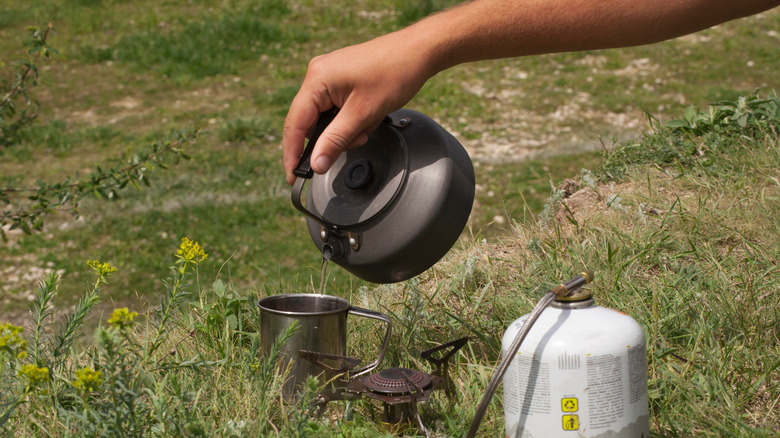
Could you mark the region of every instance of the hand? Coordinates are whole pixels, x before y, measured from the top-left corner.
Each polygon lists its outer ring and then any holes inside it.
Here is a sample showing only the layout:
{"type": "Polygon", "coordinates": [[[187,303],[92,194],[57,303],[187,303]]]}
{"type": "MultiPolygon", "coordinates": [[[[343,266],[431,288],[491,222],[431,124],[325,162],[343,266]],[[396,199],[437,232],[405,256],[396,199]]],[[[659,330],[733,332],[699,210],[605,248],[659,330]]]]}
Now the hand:
{"type": "Polygon", "coordinates": [[[313,151],[311,159],[312,169],[319,174],[325,173],[340,154],[349,149],[366,143],[369,132],[375,129],[386,115],[404,106],[420,89],[427,79],[435,73],[427,59],[425,51],[405,37],[403,30],[361,44],[344,48],[315,58],[310,61],[304,81],[290,108],[285,121],[283,139],[283,160],[288,182],[292,184],[296,178],[292,172],[297,165],[304,146],[305,138],[316,122],[319,113],[335,106],[341,110],[320,137],[313,151]]]}

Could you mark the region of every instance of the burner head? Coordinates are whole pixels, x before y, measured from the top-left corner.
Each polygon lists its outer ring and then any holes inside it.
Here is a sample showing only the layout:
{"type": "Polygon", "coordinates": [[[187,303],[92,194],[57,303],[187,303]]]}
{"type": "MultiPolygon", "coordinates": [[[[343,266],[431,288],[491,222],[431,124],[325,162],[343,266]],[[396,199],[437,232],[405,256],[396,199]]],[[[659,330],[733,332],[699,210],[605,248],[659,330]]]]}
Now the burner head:
{"type": "Polygon", "coordinates": [[[393,395],[407,394],[421,390],[428,390],[432,385],[432,379],[428,374],[418,371],[405,368],[389,368],[373,374],[364,379],[363,383],[368,390],[378,394],[393,395]]]}

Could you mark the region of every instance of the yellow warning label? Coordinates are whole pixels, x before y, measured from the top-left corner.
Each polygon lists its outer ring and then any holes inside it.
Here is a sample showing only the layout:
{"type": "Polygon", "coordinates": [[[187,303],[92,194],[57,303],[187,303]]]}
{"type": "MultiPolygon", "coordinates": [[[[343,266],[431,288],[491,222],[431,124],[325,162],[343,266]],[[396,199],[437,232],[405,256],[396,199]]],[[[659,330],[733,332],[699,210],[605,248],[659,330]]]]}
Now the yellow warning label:
{"type": "Polygon", "coordinates": [[[578,399],[576,398],[562,398],[561,403],[561,407],[563,412],[574,412],[578,411],[578,399]]]}
{"type": "Polygon", "coordinates": [[[562,418],[562,422],[563,430],[579,430],[579,424],[578,415],[574,415],[564,415],[562,418]]]}

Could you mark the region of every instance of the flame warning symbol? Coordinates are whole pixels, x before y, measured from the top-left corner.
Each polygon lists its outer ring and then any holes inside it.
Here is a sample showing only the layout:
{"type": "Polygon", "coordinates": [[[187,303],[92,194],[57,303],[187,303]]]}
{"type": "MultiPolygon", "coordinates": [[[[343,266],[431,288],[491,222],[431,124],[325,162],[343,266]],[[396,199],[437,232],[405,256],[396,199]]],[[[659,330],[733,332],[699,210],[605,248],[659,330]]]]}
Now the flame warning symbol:
{"type": "Polygon", "coordinates": [[[562,418],[562,422],[563,430],[579,430],[579,424],[578,415],[574,415],[564,415],[562,418]]]}

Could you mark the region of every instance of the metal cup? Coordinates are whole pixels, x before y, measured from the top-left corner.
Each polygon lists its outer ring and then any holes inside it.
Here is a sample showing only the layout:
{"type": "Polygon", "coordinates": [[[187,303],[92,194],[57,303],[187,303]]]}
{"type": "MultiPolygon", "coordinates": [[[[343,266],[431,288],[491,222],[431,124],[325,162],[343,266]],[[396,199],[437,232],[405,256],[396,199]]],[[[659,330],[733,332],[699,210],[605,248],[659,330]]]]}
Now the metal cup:
{"type": "Polygon", "coordinates": [[[337,356],[344,357],[346,353],[347,319],[348,314],[380,320],[386,324],[386,332],[377,358],[359,370],[350,373],[350,378],[373,371],[381,362],[385,354],[391,332],[391,323],[388,315],[352,306],[346,300],[334,296],[315,294],[284,294],[262,298],[258,303],[260,310],[260,331],[263,356],[268,357],[271,353],[277,337],[296,321],[298,326],[294,334],[281,346],[280,359],[282,367],[290,366],[290,374],[282,389],[283,398],[288,401],[293,400],[296,389],[309,376],[323,376],[329,380],[340,372],[337,366],[322,366],[300,357],[300,351],[317,353],[327,363],[327,356],[337,356]]]}

